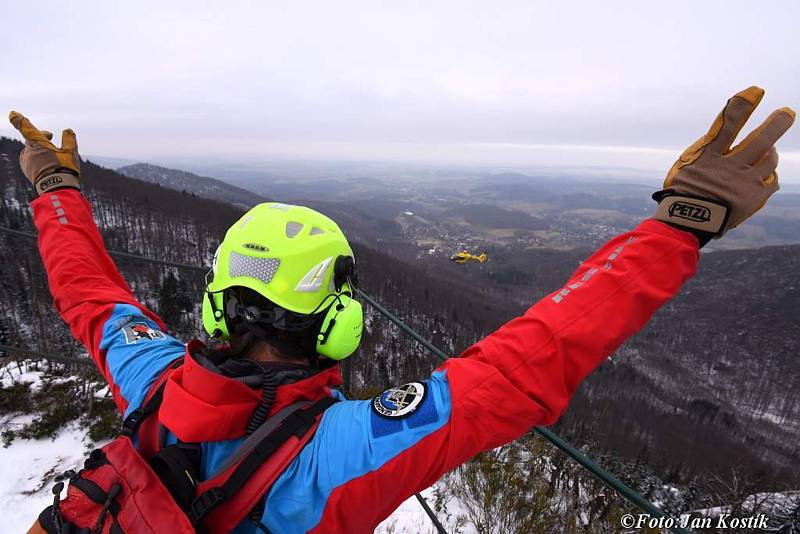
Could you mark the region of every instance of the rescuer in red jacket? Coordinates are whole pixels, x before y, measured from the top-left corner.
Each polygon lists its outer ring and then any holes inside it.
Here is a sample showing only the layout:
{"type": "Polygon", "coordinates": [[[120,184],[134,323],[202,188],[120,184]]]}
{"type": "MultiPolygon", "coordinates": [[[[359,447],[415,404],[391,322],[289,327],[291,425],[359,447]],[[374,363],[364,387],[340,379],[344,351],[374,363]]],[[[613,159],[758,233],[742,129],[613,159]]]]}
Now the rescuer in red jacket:
{"type": "Polygon", "coordinates": [[[119,409],[126,415],[140,407],[152,384],[169,369],[158,419],[166,431],[161,444],[200,443],[200,479],[206,479],[224,467],[240,442],[266,419],[294,402],[332,396],[342,400],[326,410],[313,436],[270,486],[261,488],[261,504],[236,526],[209,521],[212,532],[369,532],[403,501],[479,452],[508,443],[538,425],[552,424],[562,413],[581,380],[649,319],[695,272],[700,247],[746,220],[778,189],[776,142],[791,125],[796,114],[786,107],[776,111],[736,147],[730,147],[764,94],[753,86],[732,97],[706,134],[686,150],[668,172],[654,215],[630,232],[616,237],[583,262],[565,285],[422,380],[396,387],[369,401],[346,401],[335,388],[342,383],[337,362],[356,350],[361,332],[361,308],[352,293],[356,273],[352,251],[334,221],[307,208],[271,203],[255,207],[231,227],[217,252],[204,298],[203,322],[210,335],[231,340],[229,351],[210,350],[197,340],[185,345],[170,336],[159,318],[136,300],[107,253],[88,204],[80,192],[80,168],[74,132],[65,130],[60,148],[18,112],[9,117],[27,141],[20,164],[39,197],[32,202],[39,244],[57,310],[89,352],[109,384],[119,409]]]}

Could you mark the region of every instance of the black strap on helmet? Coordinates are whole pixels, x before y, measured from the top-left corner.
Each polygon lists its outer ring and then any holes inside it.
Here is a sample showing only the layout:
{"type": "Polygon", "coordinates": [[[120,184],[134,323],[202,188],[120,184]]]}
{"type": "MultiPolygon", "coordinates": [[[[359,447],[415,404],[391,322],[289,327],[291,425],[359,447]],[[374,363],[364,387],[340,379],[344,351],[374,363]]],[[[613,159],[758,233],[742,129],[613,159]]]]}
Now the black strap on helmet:
{"type": "Polygon", "coordinates": [[[356,287],[358,285],[357,272],[354,258],[350,256],[339,256],[334,265],[334,289],[338,294],[346,283],[356,287]]]}
{"type": "Polygon", "coordinates": [[[240,320],[247,324],[256,324],[269,325],[277,329],[287,331],[299,331],[307,329],[314,325],[318,318],[315,313],[307,314],[301,314],[290,311],[264,299],[264,303],[244,305],[235,291],[230,291],[226,297],[226,316],[232,320],[240,320]]]}

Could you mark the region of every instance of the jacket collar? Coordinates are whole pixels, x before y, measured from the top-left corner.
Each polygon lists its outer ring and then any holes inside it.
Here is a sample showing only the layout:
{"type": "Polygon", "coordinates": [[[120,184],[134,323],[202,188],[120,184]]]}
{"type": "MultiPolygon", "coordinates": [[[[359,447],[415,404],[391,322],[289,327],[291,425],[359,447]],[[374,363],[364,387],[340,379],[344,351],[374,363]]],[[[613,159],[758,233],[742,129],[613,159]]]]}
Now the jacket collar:
{"type": "MultiPolygon", "coordinates": [[[[249,419],[261,400],[263,390],[251,388],[231,378],[215,373],[199,364],[191,355],[204,345],[197,340],[188,343],[184,364],[171,372],[166,384],[163,400],[159,413],[159,420],[183,442],[217,441],[240,438],[244,436],[249,419]]],[[[335,365],[308,378],[278,387],[275,400],[270,415],[295,402],[307,400],[316,400],[331,395],[331,388],[341,385],[342,381],[339,365],[335,365]]]]}

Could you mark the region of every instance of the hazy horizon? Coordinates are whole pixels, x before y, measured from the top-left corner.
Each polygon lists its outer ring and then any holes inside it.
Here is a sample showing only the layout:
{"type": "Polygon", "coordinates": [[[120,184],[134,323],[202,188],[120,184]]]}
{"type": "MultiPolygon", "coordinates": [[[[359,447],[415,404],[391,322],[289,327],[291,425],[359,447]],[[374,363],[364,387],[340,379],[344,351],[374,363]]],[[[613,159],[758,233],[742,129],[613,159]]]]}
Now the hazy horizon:
{"type": "MultiPolygon", "coordinates": [[[[800,109],[800,65],[796,24],[800,17],[800,3],[786,0],[757,5],[747,2],[591,3],[504,2],[490,5],[477,2],[336,3],[242,2],[200,6],[189,2],[114,4],[95,0],[73,5],[40,5],[0,0],[7,28],[0,38],[6,83],[0,88],[0,102],[29,116],[39,126],[57,131],[69,126],[76,129],[82,153],[138,161],[252,165],[285,160],[374,162],[495,169],[616,169],[661,178],[683,148],[703,134],[729,95],[752,84],[762,85],[768,93],[745,131],[755,128],[771,110],[784,105],[800,109]]],[[[800,127],[795,127],[779,142],[781,181],[800,183],[800,127]]],[[[1,121],[0,135],[18,137],[9,124],[1,121]]]]}

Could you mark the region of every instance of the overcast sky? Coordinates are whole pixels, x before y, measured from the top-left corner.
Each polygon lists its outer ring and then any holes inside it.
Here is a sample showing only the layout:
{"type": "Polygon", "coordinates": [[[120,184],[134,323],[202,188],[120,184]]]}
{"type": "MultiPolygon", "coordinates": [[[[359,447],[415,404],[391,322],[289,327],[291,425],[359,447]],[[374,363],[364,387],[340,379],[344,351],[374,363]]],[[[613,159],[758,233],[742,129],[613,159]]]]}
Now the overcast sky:
{"type": "MultiPolygon", "coordinates": [[[[256,161],[279,157],[342,159],[376,159],[485,165],[634,167],[663,173],[679,151],[704,132],[729,95],[754,83],[768,89],[755,120],[786,104],[800,110],[800,5],[799,1],[540,2],[528,1],[244,2],[30,2],[0,0],[0,73],[0,102],[5,110],[18,109],[43,128],[74,127],[83,153],[155,161],[256,161]]],[[[783,180],[800,182],[800,125],[781,141],[783,180]]],[[[0,135],[11,135],[10,125],[0,122],[0,135]]]]}

